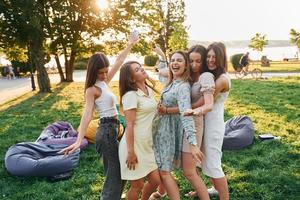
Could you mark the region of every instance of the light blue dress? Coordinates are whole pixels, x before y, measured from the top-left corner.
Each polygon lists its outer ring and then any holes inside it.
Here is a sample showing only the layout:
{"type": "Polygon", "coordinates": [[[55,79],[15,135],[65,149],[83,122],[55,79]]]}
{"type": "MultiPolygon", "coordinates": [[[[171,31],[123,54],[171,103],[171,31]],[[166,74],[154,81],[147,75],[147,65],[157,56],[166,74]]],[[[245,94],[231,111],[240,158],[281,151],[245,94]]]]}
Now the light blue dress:
{"type": "Polygon", "coordinates": [[[180,166],[182,145],[184,132],[187,134],[189,143],[197,145],[195,126],[193,118],[190,116],[183,116],[182,114],[186,109],[191,108],[190,86],[188,82],[184,82],[180,80],[175,80],[169,85],[163,89],[161,96],[161,103],[168,107],[179,107],[180,114],[164,115],[159,117],[153,128],[154,133],[153,137],[155,158],[158,166],[159,170],[168,171],[172,171],[174,164],[177,168],[180,166]]]}

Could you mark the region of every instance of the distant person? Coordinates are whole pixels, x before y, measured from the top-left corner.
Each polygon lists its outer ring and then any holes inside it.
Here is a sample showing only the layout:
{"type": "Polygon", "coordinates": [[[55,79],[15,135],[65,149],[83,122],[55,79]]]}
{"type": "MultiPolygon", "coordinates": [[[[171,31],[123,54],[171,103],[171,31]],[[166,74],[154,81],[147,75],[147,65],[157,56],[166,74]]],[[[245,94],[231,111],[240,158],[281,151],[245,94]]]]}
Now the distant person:
{"type": "Polygon", "coordinates": [[[250,60],[249,56],[249,52],[248,52],[244,54],[241,58],[239,62],[242,66],[243,67],[242,70],[243,71],[247,73],[248,71],[250,60]]]}
{"type": "Polygon", "coordinates": [[[14,67],[10,66],[8,68],[8,79],[15,79],[15,74],[13,70],[13,68],[14,67]]]}
{"type": "Polygon", "coordinates": [[[20,67],[17,67],[16,70],[15,76],[16,78],[20,78],[20,67]]]}

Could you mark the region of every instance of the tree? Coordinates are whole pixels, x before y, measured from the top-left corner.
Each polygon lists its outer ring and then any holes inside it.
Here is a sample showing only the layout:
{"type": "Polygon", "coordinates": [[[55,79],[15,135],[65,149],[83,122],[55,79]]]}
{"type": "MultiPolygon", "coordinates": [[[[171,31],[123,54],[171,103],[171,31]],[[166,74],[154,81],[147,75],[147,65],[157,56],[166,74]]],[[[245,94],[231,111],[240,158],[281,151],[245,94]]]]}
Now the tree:
{"type": "Polygon", "coordinates": [[[136,0],[133,5],[136,8],[133,15],[134,17],[133,24],[139,29],[142,34],[141,43],[143,49],[147,48],[147,52],[151,50],[151,44],[155,43],[159,45],[166,55],[170,50],[170,39],[172,36],[173,30],[174,32],[179,25],[182,29],[179,30],[184,34],[182,40],[186,40],[187,38],[186,28],[183,24],[185,20],[185,13],[184,15],[185,5],[184,0],[167,0],[163,1],[159,0],[136,0]]]}
{"type": "Polygon", "coordinates": [[[188,45],[188,35],[186,31],[186,27],[182,24],[178,23],[176,24],[174,24],[174,29],[170,37],[169,42],[169,46],[170,50],[174,51],[177,50],[186,50],[188,45]]]}
{"type": "Polygon", "coordinates": [[[37,71],[37,78],[40,92],[51,92],[50,85],[50,81],[47,73],[44,66],[44,43],[45,39],[44,26],[45,17],[43,15],[43,1],[29,0],[25,1],[5,0],[0,1],[0,44],[2,48],[7,48],[14,45],[18,46],[22,48],[26,48],[28,52],[28,61],[37,71]]]}
{"type": "Polygon", "coordinates": [[[300,51],[300,32],[298,32],[294,29],[291,29],[290,32],[291,37],[290,39],[291,43],[296,45],[298,49],[299,53],[300,51]]]}
{"type": "Polygon", "coordinates": [[[255,37],[252,37],[250,42],[249,47],[253,49],[254,50],[256,50],[262,52],[264,47],[268,44],[268,40],[266,39],[266,35],[263,35],[263,37],[260,33],[256,33],[255,37]]]}
{"type": "Polygon", "coordinates": [[[113,35],[117,34],[119,32],[128,32],[129,20],[131,16],[128,10],[133,9],[131,6],[131,1],[126,1],[118,0],[110,1],[110,5],[109,9],[103,10],[98,7],[95,0],[55,0],[51,1],[49,0],[46,5],[45,14],[48,20],[47,25],[49,36],[51,42],[50,47],[50,51],[55,57],[58,67],[61,68],[58,57],[63,54],[65,62],[65,71],[66,77],[64,77],[62,70],[59,69],[61,81],[73,81],[73,66],[76,56],[82,51],[86,50],[85,46],[94,43],[93,38],[97,38],[101,40],[101,36],[105,35],[105,31],[111,31],[113,35]]]}

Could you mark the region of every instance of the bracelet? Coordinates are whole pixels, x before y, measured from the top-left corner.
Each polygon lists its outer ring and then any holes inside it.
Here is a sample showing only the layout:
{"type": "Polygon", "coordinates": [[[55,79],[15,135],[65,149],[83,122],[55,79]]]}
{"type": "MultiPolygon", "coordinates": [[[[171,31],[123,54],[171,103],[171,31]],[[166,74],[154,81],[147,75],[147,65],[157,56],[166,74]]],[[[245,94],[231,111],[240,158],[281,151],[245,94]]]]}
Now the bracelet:
{"type": "Polygon", "coordinates": [[[164,63],[168,62],[164,60],[159,60],[160,62],[164,63]]]}

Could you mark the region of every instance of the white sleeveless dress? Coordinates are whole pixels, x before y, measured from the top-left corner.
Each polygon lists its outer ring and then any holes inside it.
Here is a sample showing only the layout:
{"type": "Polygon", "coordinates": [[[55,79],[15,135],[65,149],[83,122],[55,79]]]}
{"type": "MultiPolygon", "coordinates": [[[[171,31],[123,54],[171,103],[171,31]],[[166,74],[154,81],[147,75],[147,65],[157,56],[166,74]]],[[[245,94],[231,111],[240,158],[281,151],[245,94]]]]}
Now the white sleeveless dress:
{"type": "MultiPolygon", "coordinates": [[[[202,150],[205,156],[202,165],[202,170],[204,174],[210,177],[215,178],[221,178],[225,176],[221,166],[222,148],[223,141],[225,129],[224,116],[224,104],[229,94],[229,90],[228,92],[221,93],[216,97],[212,111],[206,114],[204,118],[204,132],[202,150]]],[[[229,74],[221,74],[227,79],[229,84],[229,88],[231,87],[231,83],[230,79],[229,74]]]]}

